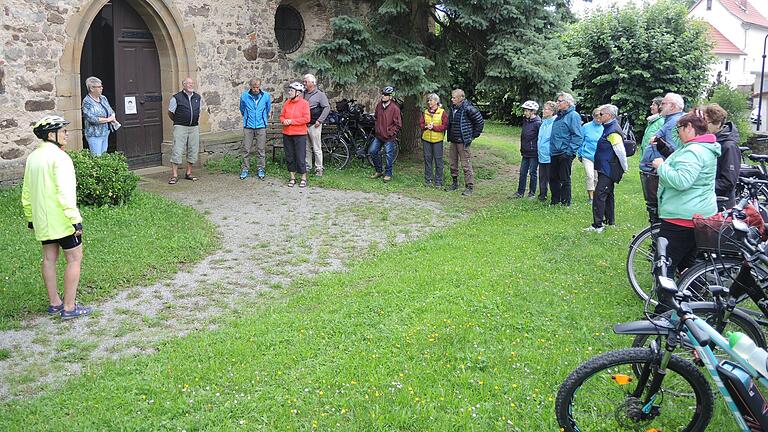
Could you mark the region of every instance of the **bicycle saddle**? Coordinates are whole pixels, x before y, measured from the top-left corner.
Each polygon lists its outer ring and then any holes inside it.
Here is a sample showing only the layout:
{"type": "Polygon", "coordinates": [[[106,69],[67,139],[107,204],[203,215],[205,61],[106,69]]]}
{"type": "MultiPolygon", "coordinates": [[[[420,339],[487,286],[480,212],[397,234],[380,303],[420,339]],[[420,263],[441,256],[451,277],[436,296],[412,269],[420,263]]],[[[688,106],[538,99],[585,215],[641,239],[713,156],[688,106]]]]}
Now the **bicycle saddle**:
{"type": "Polygon", "coordinates": [[[755,162],[768,162],[768,155],[755,154],[751,154],[747,157],[751,160],[755,162]]]}

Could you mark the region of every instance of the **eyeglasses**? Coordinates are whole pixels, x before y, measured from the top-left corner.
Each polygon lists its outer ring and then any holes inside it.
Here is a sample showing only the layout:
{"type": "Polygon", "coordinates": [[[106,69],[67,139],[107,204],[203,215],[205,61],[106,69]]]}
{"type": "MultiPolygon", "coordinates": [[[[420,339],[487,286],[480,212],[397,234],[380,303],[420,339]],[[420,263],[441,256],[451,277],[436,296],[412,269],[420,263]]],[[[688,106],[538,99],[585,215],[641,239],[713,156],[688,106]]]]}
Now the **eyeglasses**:
{"type": "Polygon", "coordinates": [[[601,117],[605,114],[601,113],[597,113],[596,112],[595,117],[601,117]]]}
{"type": "Polygon", "coordinates": [[[563,99],[559,99],[555,101],[558,103],[562,103],[566,101],[563,99]]]}

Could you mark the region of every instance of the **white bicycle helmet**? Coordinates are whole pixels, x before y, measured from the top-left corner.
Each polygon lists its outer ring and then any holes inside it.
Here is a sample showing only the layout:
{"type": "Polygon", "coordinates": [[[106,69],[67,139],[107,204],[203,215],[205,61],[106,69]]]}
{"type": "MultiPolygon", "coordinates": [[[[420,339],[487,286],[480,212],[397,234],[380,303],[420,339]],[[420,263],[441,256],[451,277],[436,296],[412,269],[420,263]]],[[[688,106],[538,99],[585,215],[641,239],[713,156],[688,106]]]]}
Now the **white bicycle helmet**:
{"type": "Polygon", "coordinates": [[[522,108],[525,109],[533,110],[534,111],[538,111],[540,105],[536,102],[531,100],[529,100],[522,104],[522,108]]]}
{"type": "Polygon", "coordinates": [[[305,90],[305,86],[302,84],[298,82],[294,82],[289,85],[289,88],[299,91],[304,92],[305,90]]]}
{"type": "Polygon", "coordinates": [[[56,138],[52,142],[48,138],[48,134],[51,132],[55,132],[60,129],[71,123],[62,117],[57,115],[46,115],[37,122],[33,127],[33,133],[42,140],[51,142],[57,145],[61,146],[56,138]]]}

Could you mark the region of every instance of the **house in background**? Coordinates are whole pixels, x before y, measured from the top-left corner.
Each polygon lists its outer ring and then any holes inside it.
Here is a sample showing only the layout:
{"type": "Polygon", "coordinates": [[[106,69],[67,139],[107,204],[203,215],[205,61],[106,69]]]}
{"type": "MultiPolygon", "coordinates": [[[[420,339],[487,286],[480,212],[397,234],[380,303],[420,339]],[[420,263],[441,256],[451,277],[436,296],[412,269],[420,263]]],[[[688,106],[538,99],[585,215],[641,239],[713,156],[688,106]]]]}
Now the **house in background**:
{"type": "MultiPolygon", "coordinates": [[[[711,81],[715,80],[718,74],[732,84],[752,94],[755,99],[752,104],[757,108],[764,42],[768,34],[768,3],[764,0],[755,1],[743,0],[699,0],[690,9],[688,16],[701,19],[709,23],[710,37],[714,44],[714,52],[718,59],[711,69],[711,81]]],[[[766,123],[768,108],[768,97],[763,96],[761,115],[762,130],[766,130],[766,123]]],[[[763,87],[768,90],[768,81],[763,87]]]]}

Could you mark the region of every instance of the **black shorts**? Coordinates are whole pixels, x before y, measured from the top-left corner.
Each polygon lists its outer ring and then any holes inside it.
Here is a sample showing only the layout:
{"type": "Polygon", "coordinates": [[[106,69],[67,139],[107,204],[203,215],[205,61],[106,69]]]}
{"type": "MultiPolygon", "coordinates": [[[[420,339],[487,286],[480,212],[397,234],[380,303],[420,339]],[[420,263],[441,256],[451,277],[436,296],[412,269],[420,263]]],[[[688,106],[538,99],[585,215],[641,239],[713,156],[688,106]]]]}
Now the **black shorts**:
{"type": "Polygon", "coordinates": [[[72,249],[82,244],[82,236],[77,236],[73,233],[74,234],[55,240],[50,240],[42,241],[42,245],[51,244],[58,244],[62,249],[67,250],[72,249]]]}

